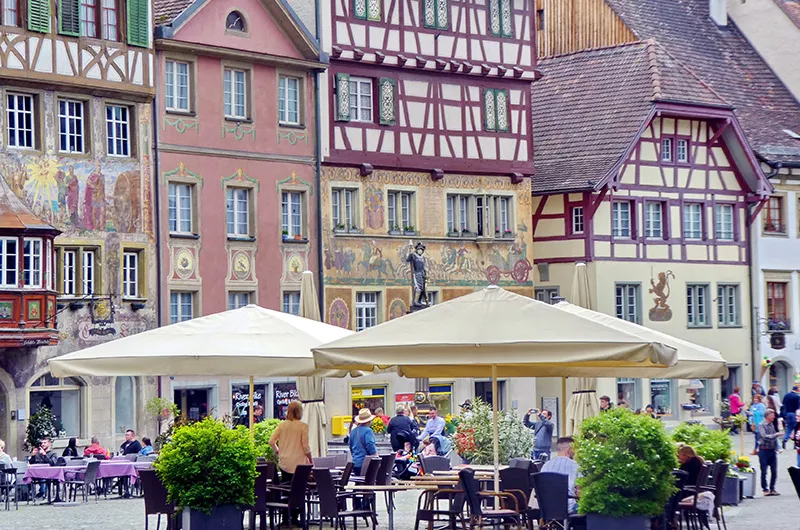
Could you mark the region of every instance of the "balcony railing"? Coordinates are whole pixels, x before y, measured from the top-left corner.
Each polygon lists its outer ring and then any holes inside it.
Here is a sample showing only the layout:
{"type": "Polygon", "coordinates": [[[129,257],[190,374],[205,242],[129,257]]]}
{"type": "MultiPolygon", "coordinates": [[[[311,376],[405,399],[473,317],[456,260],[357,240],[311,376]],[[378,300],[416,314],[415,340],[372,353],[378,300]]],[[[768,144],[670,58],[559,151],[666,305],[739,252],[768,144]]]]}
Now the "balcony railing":
{"type": "Polygon", "coordinates": [[[766,222],[764,226],[764,232],[769,233],[775,233],[786,234],[786,226],[787,225],[773,222],[766,222]]]}
{"type": "Polygon", "coordinates": [[[786,317],[769,317],[767,320],[767,332],[791,332],[791,320],[788,316],[786,317]]]}

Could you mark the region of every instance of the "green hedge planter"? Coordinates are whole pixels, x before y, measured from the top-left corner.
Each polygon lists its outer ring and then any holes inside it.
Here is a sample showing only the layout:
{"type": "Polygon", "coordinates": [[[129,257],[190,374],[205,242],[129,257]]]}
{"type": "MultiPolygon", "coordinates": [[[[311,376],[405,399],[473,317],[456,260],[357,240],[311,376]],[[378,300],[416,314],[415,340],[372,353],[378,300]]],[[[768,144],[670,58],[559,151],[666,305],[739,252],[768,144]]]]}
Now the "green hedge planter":
{"type": "Polygon", "coordinates": [[[646,516],[638,516],[616,517],[591,513],[587,515],[587,530],[650,530],[651,526],[651,518],[646,516]]]}
{"type": "Polygon", "coordinates": [[[187,508],[182,511],[182,526],[183,530],[243,530],[243,511],[239,506],[233,505],[223,505],[212,508],[210,514],[205,513],[187,508]]]}

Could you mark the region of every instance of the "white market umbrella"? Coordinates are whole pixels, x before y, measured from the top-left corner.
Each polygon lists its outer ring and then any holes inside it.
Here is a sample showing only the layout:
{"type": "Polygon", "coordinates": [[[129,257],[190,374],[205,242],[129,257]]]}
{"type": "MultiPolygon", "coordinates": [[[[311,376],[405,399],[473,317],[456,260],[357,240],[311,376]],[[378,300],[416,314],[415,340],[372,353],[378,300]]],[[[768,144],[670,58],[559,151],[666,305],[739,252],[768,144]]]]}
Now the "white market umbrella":
{"type": "MultiPolygon", "coordinates": [[[[300,400],[304,405],[303,419],[309,426],[309,443],[313,457],[324,457],[327,453],[327,414],[324,402],[324,378],[315,376],[297,377],[297,388],[300,400]]],[[[300,294],[300,316],[315,321],[320,321],[320,310],[312,271],[304,271],[302,275],[300,294]]]]}

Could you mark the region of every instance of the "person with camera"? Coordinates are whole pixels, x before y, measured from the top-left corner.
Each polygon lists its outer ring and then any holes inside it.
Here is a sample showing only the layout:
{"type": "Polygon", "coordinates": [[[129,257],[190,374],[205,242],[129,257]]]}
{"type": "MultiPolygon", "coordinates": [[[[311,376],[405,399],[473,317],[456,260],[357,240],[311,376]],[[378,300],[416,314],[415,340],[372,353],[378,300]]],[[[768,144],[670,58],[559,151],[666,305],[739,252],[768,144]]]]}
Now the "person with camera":
{"type": "Polygon", "coordinates": [[[545,409],[541,411],[534,408],[528,410],[523,419],[525,426],[533,430],[534,436],[534,446],[532,456],[533,460],[545,460],[549,459],[552,446],[552,441],[554,425],[551,421],[552,413],[545,409]],[[531,421],[531,415],[539,419],[536,421],[531,421]]]}

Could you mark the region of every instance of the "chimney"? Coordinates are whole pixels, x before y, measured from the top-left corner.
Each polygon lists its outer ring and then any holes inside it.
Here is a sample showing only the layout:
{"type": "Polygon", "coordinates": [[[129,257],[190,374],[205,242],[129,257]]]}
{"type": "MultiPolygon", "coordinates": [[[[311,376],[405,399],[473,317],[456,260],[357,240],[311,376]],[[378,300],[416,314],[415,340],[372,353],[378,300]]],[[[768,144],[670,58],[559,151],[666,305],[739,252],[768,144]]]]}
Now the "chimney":
{"type": "Polygon", "coordinates": [[[727,11],[726,0],[709,0],[709,14],[711,19],[719,26],[727,26],[728,21],[727,18],[727,11]]]}

